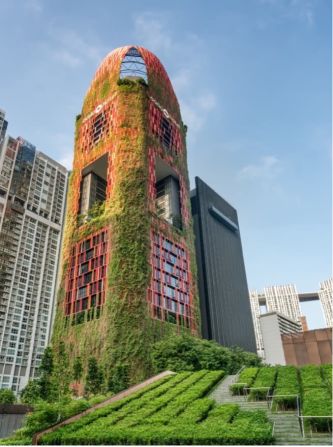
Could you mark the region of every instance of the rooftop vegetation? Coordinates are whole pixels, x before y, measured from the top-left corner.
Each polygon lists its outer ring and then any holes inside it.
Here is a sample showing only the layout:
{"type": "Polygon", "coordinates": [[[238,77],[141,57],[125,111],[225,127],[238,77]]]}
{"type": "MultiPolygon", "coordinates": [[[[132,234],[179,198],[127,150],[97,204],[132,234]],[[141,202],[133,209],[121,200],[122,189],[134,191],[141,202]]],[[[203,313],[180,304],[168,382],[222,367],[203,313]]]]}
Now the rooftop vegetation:
{"type": "Polygon", "coordinates": [[[122,400],[90,414],[71,424],[43,436],[41,440],[41,444],[170,444],[266,444],[272,442],[272,428],[264,413],[239,411],[238,405],[217,405],[205,396],[223,376],[223,371],[198,371],[180,373],[168,378],[164,379],[152,388],[148,387],[122,400]]]}
{"type": "Polygon", "coordinates": [[[312,430],[319,431],[332,431],[332,391],[327,380],[327,376],[332,366],[328,365],[322,366],[308,365],[301,368],[300,369],[302,404],[302,414],[307,417],[305,421],[306,426],[310,426],[312,430]]]}

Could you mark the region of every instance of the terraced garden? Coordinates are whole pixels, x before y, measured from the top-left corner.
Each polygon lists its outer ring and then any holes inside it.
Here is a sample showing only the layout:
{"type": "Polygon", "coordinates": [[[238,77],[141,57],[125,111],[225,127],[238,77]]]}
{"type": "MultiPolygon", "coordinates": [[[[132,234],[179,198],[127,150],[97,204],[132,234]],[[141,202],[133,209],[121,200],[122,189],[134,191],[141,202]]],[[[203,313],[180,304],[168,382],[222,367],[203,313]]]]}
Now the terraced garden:
{"type": "Polygon", "coordinates": [[[264,411],[241,411],[237,405],[230,404],[218,405],[206,396],[223,377],[223,371],[205,371],[185,372],[166,377],[123,399],[106,406],[52,432],[43,435],[39,440],[39,444],[50,445],[81,444],[86,445],[93,444],[97,445],[106,444],[157,444],[161,445],[188,444],[211,444],[215,445],[228,444],[273,444],[272,425],[268,420],[264,411]]]}
{"type": "Polygon", "coordinates": [[[235,395],[244,395],[248,396],[248,400],[270,400],[272,404],[271,406],[273,411],[285,411],[297,409],[298,404],[300,407],[300,414],[304,423],[305,429],[318,432],[331,432],[332,428],[332,365],[314,366],[316,365],[308,365],[303,367],[298,368],[291,366],[265,367],[257,368],[245,368],[239,375],[237,382],[230,386],[230,391],[235,395]]]}

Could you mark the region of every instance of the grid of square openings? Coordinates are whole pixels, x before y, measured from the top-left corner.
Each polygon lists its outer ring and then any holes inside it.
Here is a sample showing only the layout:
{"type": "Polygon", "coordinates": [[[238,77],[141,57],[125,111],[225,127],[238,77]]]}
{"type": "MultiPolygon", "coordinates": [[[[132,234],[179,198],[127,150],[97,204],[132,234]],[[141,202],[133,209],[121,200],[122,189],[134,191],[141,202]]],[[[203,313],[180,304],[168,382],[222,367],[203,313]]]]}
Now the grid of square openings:
{"type": "Polygon", "coordinates": [[[107,267],[108,237],[107,230],[104,230],[92,235],[75,245],[72,249],[69,268],[66,280],[66,288],[65,311],[66,316],[72,314],[84,311],[94,307],[98,307],[104,304],[105,300],[106,269],[107,267]]]}
{"type": "Polygon", "coordinates": [[[111,127],[112,117],[112,104],[108,104],[99,113],[95,114],[85,122],[82,125],[80,131],[80,146],[83,152],[88,152],[100,141],[109,133],[111,127]]]}
{"type": "Polygon", "coordinates": [[[150,126],[152,134],[156,136],[160,142],[163,148],[167,150],[175,153],[179,153],[181,149],[181,139],[179,130],[172,120],[166,117],[164,113],[152,102],[150,102],[149,115],[150,126]]]}
{"type": "Polygon", "coordinates": [[[172,242],[160,234],[152,233],[152,281],[150,291],[150,297],[153,313],[153,317],[163,320],[178,324],[183,324],[188,327],[192,327],[192,314],[190,294],[189,261],[188,251],[178,244],[172,242]]]}

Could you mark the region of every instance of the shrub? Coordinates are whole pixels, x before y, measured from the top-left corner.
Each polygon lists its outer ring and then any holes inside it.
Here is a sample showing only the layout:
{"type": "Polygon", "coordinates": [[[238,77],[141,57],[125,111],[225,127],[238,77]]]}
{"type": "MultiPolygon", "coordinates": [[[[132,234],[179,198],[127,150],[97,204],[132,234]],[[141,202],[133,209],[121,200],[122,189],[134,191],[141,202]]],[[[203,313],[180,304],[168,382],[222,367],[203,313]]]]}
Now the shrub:
{"type": "Polygon", "coordinates": [[[243,394],[244,392],[244,388],[247,388],[251,386],[255,378],[258,373],[259,368],[255,367],[248,367],[250,368],[245,368],[240,374],[237,383],[230,385],[230,391],[234,394],[243,394]]]}
{"type": "Polygon", "coordinates": [[[302,412],[304,416],[322,416],[319,418],[313,418],[306,419],[307,425],[311,425],[311,428],[316,431],[331,431],[332,427],[332,420],[329,416],[333,415],[332,414],[332,400],[330,392],[327,388],[309,388],[303,392],[303,399],[302,412]],[[327,416],[329,418],[324,418],[323,416],[327,416]]]}
{"type": "Polygon", "coordinates": [[[13,391],[9,389],[1,389],[0,392],[0,404],[12,404],[17,400],[13,391]]]}
{"type": "Polygon", "coordinates": [[[332,364],[321,365],[322,378],[323,376],[324,381],[328,386],[331,391],[332,389],[332,364]]]}
{"type": "Polygon", "coordinates": [[[98,394],[101,390],[101,389],[103,382],[103,374],[101,370],[98,365],[97,361],[94,357],[90,357],[88,360],[88,369],[86,379],[85,393],[88,395],[91,394],[98,394]]]}
{"type": "Polygon", "coordinates": [[[302,412],[304,416],[321,416],[320,418],[306,418],[306,427],[310,426],[312,430],[319,431],[331,431],[332,423],[331,418],[324,418],[323,416],[330,416],[332,413],[332,400],[330,391],[321,374],[323,368],[313,365],[306,365],[300,369],[302,390],[302,412]]]}
{"type": "Polygon", "coordinates": [[[250,388],[249,399],[254,400],[258,399],[260,400],[266,398],[268,392],[272,390],[275,384],[277,369],[276,367],[271,367],[267,366],[269,367],[264,367],[260,368],[258,373],[254,382],[250,388]]]}
{"type": "Polygon", "coordinates": [[[148,388],[111,405],[107,408],[99,409],[75,422],[43,436],[41,440],[41,444],[55,445],[60,444],[105,445],[163,445],[242,444],[265,444],[272,443],[272,426],[263,412],[239,412],[238,405],[228,405],[216,406],[212,400],[205,397],[207,393],[221,377],[223,373],[219,371],[199,371],[194,373],[180,373],[152,388],[148,388]]]}
{"type": "Polygon", "coordinates": [[[25,388],[21,391],[20,395],[20,399],[22,403],[27,404],[34,404],[41,400],[41,398],[40,383],[38,379],[34,379],[29,381],[25,388]]]}
{"type": "Polygon", "coordinates": [[[223,370],[230,374],[236,373],[242,365],[249,366],[259,366],[261,363],[261,359],[253,353],[248,353],[239,348],[226,348],[213,341],[204,340],[186,335],[177,336],[155,343],[152,353],[153,365],[156,373],[165,370],[170,369],[174,371],[193,371],[205,369],[210,370],[223,370]]]}
{"type": "Polygon", "coordinates": [[[113,392],[116,393],[128,388],[129,384],[129,366],[126,364],[122,365],[117,365],[113,370],[110,377],[109,378],[108,385],[108,389],[113,392]]]}
{"type": "Polygon", "coordinates": [[[307,365],[305,366],[300,368],[300,372],[302,387],[303,390],[311,389],[312,388],[318,388],[325,387],[322,376],[321,375],[321,370],[319,366],[311,365],[307,365]]]}
{"type": "Polygon", "coordinates": [[[287,410],[296,408],[297,402],[296,395],[300,395],[300,389],[298,377],[298,371],[296,367],[292,366],[285,366],[281,367],[278,367],[276,385],[275,385],[272,408],[283,410],[287,410]]]}

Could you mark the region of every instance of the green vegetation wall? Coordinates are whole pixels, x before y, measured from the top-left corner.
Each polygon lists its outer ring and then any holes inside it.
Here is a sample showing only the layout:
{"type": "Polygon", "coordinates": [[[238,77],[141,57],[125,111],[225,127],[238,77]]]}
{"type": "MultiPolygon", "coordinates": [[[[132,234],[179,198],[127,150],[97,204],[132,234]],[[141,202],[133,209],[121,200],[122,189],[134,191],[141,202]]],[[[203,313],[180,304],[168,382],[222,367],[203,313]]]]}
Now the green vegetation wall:
{"type": "Polygon", "coordinates": [[[148,85],[141,80],[125,80],[119,83],[119,72],[121,61],[129,47],[124,47],[108,55],[98,70],[86,96],[81,114],[77,117],[76,126],[74,164],[70,180],[62,255],[62,276],[59,291],[52,343],[55,349],[61,341],[65,343],[71,370],[75,360],[80,356],[85,372],[89,357],[95,357],[102,368],[106,377],[118,366],[126,366],[130,383],[135,383],[149,376],[152,371],[151,356],[152,342],[185,331],[198,336],[200,327],[198,299],[196,284],[196,265],[194,255],[194,239],[191,220],[185,140],[185,129],[181,121],[178,103],[166,74],[158,59],[146,50],[141,49],[148,70],[148,85]],[[151,283],[151,231],[156,231],[175,242],[186,246],[190,257],[190,287],[192,303],[191,324],[189,328],[152,318],[151,308],[146,296],[151,283]],[[157,217],[151,190],[153,180],[152,153],[157,154],[179,174],[182,197],[182,212],[185,224],[181,229],[177,229],[157,217]],[[77,300],[79,285],[78,273],[82,244],[102,234],[105,238],[107,263],[104,276],[101,280],[104,296],[101,306],[92,305],[91,296],[85,309],[77,300]],[[82,179],[88,168],[102,157],[106,165],[107,179],[106,202],[90,211],[88,216],[80,216],[80,196],[82,179]],[[152,135],[149,122],[152,102],[161,110],[165,110],[173,116],[180,135],[179,145],[184,149],[175,155],[165,154],[157,137],[152,135]],[[99,141],[94,140],[96,117],[101,115],[106,118],[99,141]]]}

